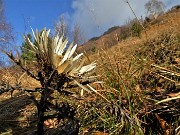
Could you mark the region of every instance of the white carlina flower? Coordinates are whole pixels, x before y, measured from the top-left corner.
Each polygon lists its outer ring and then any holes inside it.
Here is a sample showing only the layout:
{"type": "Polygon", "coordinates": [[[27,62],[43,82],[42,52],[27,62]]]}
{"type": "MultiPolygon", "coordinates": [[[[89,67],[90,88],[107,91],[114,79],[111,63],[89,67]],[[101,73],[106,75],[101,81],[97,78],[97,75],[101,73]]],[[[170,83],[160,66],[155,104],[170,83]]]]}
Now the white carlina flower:
{"type": "MultiPolygon", "coordinates": [[[[44,30],[39,33],[38,34],[38,30],[36,30],[36,34],[32,29],[32,31],[34,38],[36,44],[33,44],[28,37],[24,36],[25,40],[30,47],[31,47],[33,52],[43,61],[48,61],[50,65],[51,64],[54,69],[58,71],[58,74],[64,74],[68,77],[73,78],[75,83],[84,90],[89,91],[88,88],[87,88],[79,83],[76,79],[81,78],[88,78],[90,74],[88,74],[86,73],[93,72],[96,66],[96,63],[94,62],[88,65],[83,66],[85,60],[81,59],[81,58],[83,55],[83,53],[81,53],[75,56],[74,54],[77,47],[77,44],[73,46],[73,43],[70,44],[67,49],[68,41],[67,39],[64,40],[63,36],[58,36],[58,35],[53,38],[51,42],[49,42],[49,36],[50,30],[46,30],[46,27],[44,30]]],[[[95,78],[94,76],[91,78],[95,78]]]]}

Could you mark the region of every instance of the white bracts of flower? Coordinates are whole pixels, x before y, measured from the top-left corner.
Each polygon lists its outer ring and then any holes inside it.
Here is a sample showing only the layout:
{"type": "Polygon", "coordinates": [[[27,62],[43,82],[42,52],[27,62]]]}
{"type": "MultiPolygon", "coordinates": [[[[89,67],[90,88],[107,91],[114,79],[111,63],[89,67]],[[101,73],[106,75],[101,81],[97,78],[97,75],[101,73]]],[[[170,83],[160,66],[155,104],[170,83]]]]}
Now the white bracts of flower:
{"type": "Polygon", "coordinates": [[[91,64],[84,66],[79,70],[79,73],[80,75],[90,71],[96,67],[96,63],[91,63],[91,64]]]}
{"type": "Polygon", "coordinates": [[[47,61],[57,70],[59,74],[65,74],[68,76],[73,77],[84,76],[85,74],[94,70],[96,66],[96,63],[94,62],[88,65],[85,65],[84,67],[84,60],[80,59],[83,55],[83,53],[77,54],[79,55],[74,56],[75,51],[77,47],[77,44],[75,45],[74,46],[72,42],[67,49],[68,41],[66,38],[65,41],[62,35],[61,37],[58,35],[53,38],[52,37],[51,45],[49,42],[49,36],[50,30],[46,30],[46,28],[41,32],[39,34],[38,30],[36,30],[36,34],[32,29],[32,31],[36,45],[33,44],[28,37],[24,36],[26,42],[31,48],[34,53],[39,56],[42,60],[47,61]]]}

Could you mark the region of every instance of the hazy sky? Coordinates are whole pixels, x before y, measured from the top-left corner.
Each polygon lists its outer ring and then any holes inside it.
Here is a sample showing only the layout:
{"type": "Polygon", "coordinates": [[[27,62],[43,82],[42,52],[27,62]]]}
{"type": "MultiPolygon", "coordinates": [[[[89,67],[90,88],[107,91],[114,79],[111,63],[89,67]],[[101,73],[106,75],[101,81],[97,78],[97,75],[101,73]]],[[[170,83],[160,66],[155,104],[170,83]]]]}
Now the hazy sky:
{"type": "MultiPolygon", "coordinates": [[[[20,45],[22,41],[21,34],[30,31],[30,25],[34,29],[41,29],[45,27],[53,29],[54,21],[59,19],[60,15],[64,14],[71,27],[76,23],[80,25],[81,30],[86,38],[88,39],[92,37],[97,36],[101,34],[106,31],[110,27],[124,24],[129,18],[134,18],[134,17],[127,3],[125,1],[127,0],[4,0],[5,4],[5,8],[7,19],[12,25],[16,34],[17,42],[20,45]]],[[[144,4],[149,0],[129,0],[129,2],[138,17],[143,17],[147,14],[144,8],[144,4]]],[[[180,0],[161,0],[166,4],[167,9],[175,5],[180,4],[180,0]]]]}

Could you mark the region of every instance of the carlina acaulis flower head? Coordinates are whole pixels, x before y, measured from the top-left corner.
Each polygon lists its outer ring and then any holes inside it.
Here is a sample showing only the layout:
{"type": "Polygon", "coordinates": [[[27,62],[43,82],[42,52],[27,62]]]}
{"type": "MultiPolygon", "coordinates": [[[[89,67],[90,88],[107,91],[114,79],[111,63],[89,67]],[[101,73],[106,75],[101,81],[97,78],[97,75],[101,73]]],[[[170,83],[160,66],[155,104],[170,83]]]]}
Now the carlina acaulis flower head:
{"type": "Polygon", "coordinates": [[[91,80],[96,78],[96,76],[92,76],[92,72],[93,73],[96,66],[96,65],[95,61],[87,65],[84,65],[85,61],[83,53],[77,54],[75,54],[76,49],[78,44],[74,45],[72,41],[72,43],[68,44],[68,39],[64,39],[64,35],[60,36],[58,34],[54,37],[50,38],[49,33],[50,35],[50,30],[46,30],[44,27],[43,31],[40,32],[39,33],[37,29],[35,33],[32,29],[32,31],[34,38],[34,43],[32,43],[28,37],[24,36],[25,42],[26,40],[27,45],[29,45],[31,49],[36,55],[36,56],[40,61],[50,65],[54,68],[53,69],[57,70],[58,74],[62,74],[71,79],[79,86],[82,88],[85,88],[76,80],[81,79],[91,79],[91,80]]]}

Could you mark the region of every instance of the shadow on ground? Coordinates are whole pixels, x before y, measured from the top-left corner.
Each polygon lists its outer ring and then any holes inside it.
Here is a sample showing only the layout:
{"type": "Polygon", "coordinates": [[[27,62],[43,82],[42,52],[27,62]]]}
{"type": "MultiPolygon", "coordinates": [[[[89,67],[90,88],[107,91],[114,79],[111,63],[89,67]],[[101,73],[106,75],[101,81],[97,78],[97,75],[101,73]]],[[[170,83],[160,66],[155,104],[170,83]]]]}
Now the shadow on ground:
{"type": "MultiPolygon", "coordinates": [[[[22,95],[24,96],[14,97],[13,97],[4,101],[1,101],[0,104],[0,134],[17,135],[22,134],[28,131],[30,128],[35,127],[35,122],[33,123],[29,121],[33,121],[32,118],[34,114],[35,116],[35,108],[31,100],[28,96],[22,95]]],[[[32,130],[30,131],[34,130],[35,129],[31,129],[32,130]]],[[[35,119],[33,120],[36,121],[35,119]]]]}

